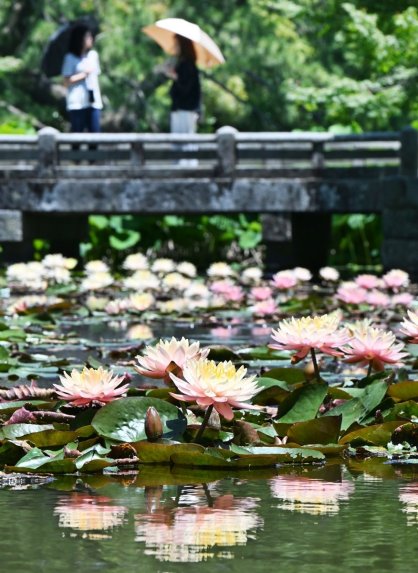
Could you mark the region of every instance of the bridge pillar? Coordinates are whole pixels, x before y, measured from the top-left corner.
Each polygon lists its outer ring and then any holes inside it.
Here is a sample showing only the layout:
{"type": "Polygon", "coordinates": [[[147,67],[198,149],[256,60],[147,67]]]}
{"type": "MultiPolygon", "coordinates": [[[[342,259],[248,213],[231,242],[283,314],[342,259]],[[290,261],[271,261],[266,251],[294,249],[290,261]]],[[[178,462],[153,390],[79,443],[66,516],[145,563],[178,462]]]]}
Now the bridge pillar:
{"type": "Polygon", "coordinates": [[[382,218],[383,233],[382,256],[382,262],[386,270],[392,268],[399,268],[408,271],[414,281],[418,281],[418,157],[418,131],[412,128],[407,128],[401,132],[401,156],[400,176],[386,181],[383,188],[384,196],[382,218]]]}

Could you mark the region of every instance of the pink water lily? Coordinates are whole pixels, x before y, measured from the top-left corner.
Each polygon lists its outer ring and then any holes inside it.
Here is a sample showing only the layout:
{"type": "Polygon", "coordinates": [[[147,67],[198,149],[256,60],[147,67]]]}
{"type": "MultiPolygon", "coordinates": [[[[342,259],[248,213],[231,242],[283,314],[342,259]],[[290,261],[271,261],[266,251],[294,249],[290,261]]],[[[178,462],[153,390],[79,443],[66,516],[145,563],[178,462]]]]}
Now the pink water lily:
{"type": "Polygon", "coordinates": [[[208,355],[209,349],[201,349],[199,342],[192,343],[183,337],[180,341],[173,337],[169,340],[161,340],[154,346],[148,346],[145,348],[144,355],[136,357],[139,365],[134,367],[139,374],[154,379],[163,379],[167,382],[170,382],[169,372],[175,370],[179,372],[187,361],[204,358],[208,355]]]}
{"type": "Polygon", "coordinates": [[[72,370],[70,375],[67,373],[60,377],[61,384],[54,384],[55,389],[59,398],[64,400],[75,406],[86,406],[94,403],[105,404],[118,398],[125,394],[130,384],[123,384],[125,377],[121,377],[113,376],[113,372],[106,370],[101,367],[97,369],[89,368],[85,367],[82,371],[72,370]]]}
{"type": "Polygon", "coordinates": [[[383,370],[385,364],[398,364],[408,355],[403,351],[404,343],[396,343],[395,335],[391,332],[385,331],[371,326],[368,322],[365,321],[354,326],[353,331],[353,336],[344,349],[346,356],[345,362],[352,363],[358,363],[369,366],[369,375],[372,369],[379,371],[383,370]]]}
{"type": "Polygon", "coordinates": [[[410,343],[414,344],[418,344],[418,312],[414,312],[409,309],[407,313],[409,318],[405,318],[401,324],[400,332],[404,333],[408,338],[410,343]]]}
{"type": "Polygon", "coordinates": [[[303,317],[299,319],[292,318],[281,321],[277,330],[272,329],[272,337],[273,343],[269,345],[270,348],[281,350],[292,350],[296,351],[292,358],[292,362],[297,362],[305,358],[312,348],[313,349],[334,356],[342,356],[341,348],[350,338],[348,331],[343,328],[339,328],[340,316],[336,313],[313,317],[303,317]]]}
{"type": "Polygon", "coordinates": [[[181,401],[194,402],[204,408],[213,407],[224,417],[228,420],[232,420],[234,415],[232,408],[258,408],[247,403],[259,390],[255,381],[255,376],[246,377],[247,369],[243,367],[237,369],[230,361],[217,363],[207,359],[188,361],[183,368],[183,377],[180,378],[171,372],[170,376],[180,393],[170,393],[173,397],[181,401]]]}

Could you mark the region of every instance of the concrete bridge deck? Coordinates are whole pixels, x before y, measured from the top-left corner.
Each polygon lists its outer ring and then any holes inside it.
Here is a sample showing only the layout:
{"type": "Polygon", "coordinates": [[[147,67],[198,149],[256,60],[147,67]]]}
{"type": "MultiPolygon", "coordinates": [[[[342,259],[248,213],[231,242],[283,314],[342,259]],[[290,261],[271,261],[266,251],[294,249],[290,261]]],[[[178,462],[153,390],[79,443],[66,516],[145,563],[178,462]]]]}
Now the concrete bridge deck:
{"type": "Polygon", "coordinates": [[[409,128],[401,132],[392,132],[340,135],[313,132],[277,133],[240,133],[230,128],[222,128],[215,134],[199,135],[150,134],[64,134],[47,127],[34,136],[0,136],[0,241],[21,241],[30,236],[30,221],[43,216],[86,216],[92,213],[136,213],[141,214],[196,213],[265,213],[287,215],[291,213],[382,213],[384,235],[383,258],[386,265],[418,270],[418,178],[418,137],[416,131],[409,128]]]}

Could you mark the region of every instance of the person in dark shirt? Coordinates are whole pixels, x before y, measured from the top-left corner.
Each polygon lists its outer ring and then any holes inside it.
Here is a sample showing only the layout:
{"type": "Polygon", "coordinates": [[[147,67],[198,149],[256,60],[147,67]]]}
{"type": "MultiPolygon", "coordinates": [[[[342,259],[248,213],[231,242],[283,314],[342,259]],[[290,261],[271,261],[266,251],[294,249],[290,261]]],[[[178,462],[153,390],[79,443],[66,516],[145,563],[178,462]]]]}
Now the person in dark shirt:
{"type": "Polygon", "coordinates": [[[199,73],[196,63],[196,52],[192,41],[178,34],[176,38],[178,53],[177,61],[174,68],[167,70],[167,75],[173,79],[170,94],[172,102],[171,109],[170,124],[172,133],[195,133],[197,129],[197,122],[200,110],[201,102],[201,91],[199,73]]]}

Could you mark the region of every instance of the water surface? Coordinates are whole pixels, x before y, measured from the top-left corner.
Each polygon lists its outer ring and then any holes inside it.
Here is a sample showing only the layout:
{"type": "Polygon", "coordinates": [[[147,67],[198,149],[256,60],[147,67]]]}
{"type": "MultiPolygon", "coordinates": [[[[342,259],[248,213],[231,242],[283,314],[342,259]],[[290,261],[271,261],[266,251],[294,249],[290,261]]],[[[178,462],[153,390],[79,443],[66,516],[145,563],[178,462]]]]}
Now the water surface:
{"type": "Polygon", "coordinates": [[[279,570],[287,573],[368,572],[382,573],[389,572],[415,573],[418,544],[418,480],[413,469],[394,468],[380,461],[363,463],[351,462],[348,466],[332,465],[326,468],[284,468],[256,473],[246,472],[227,477],[223,474],[176,469],[175,473],[154,467],[121,477],[90,476],[85,478],[62,477],[41,486],[20,486],[13,490],[0,490],[0,553],[7,570],[27,573],[96,572],[182,572],[193,571],[254,573],[279,570]]]}

